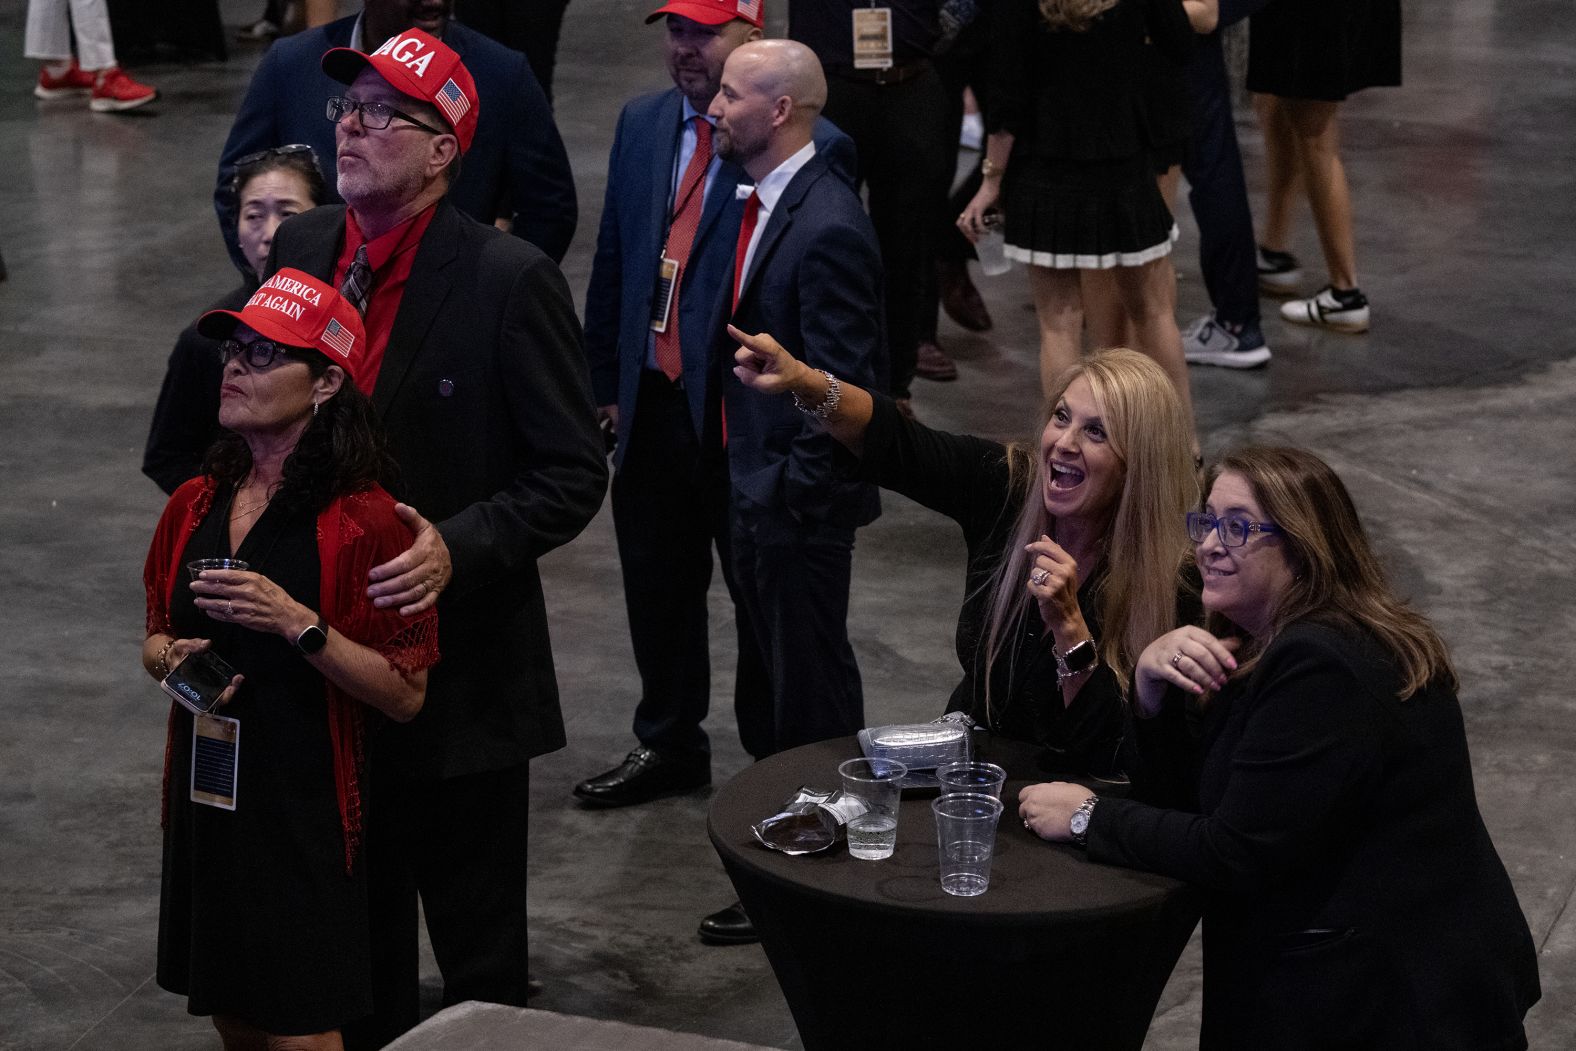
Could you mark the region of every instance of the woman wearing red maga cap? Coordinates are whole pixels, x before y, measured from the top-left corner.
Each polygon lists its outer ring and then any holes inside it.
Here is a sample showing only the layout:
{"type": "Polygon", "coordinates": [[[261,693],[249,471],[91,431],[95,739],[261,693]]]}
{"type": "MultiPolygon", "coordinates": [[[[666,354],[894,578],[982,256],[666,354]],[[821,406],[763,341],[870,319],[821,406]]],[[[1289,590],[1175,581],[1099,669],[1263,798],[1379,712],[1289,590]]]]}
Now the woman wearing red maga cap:
{"type": "Polygon", "coordinates": [[[240,312],[212,311],[198,322],[202,334],[223,340],[220,422],[229,432],[210,449],[203,475],[177,488],[160,519],[145,565],[148,635],[141,653],[145,670],[160,680],[190,655],[210,649],[238,672],[209,716],[172,705],[165,763],[163,877],[157,978],[162,987],[187,996],[190,1013],[211,1016],[226,1048],[261,1047],[268,1037],[290,1036],[292,1048],[340,1048],[339,1026],[372,1012],[365,872],[357,861],[364,804],[361,781],[364,736],[382,717],[407,722],[423,706],[428,668],[438,659],[436,614],[411,619],[372,606],[364,587],[367,571],[409,547],[410,534],[395,516],[393,499],[377,484],[388,463],[370,404],[354,384],[367,340],[358,314],[335,290],[301,271],[286,269],[266,281],[240,312]],[[194,761],[199,741],[235,739],[234,775],[215,788],[194,761]],[[247,569],[204,570],[190,580],[187,564],[206,558],[239,558],[247,569]]]}

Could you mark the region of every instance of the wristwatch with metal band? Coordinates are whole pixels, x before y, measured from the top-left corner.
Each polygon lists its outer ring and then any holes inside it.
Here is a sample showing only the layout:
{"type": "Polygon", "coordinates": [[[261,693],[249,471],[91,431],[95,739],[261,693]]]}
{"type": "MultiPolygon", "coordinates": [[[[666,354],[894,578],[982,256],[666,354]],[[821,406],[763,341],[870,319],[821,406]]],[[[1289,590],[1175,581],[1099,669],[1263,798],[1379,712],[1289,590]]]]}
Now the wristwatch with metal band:
{"type": "Polygon", "coordinates": [[[1071,841],[1078,847],[1086,847],[1087,833],[1092,814],[1098,799],[1097,795],[1091,794],[1080,805],[1071,817],[1070,822],[1071,841]]]}
{"type": "Polygon", "coordinates": [[[1060,679],[1066,679],[1092,670],[1098,660],[1098,653],[1093,639],[1086,639],[1069,648],[1064,652],[1053,652],[1057,666],[1060,679]]]}

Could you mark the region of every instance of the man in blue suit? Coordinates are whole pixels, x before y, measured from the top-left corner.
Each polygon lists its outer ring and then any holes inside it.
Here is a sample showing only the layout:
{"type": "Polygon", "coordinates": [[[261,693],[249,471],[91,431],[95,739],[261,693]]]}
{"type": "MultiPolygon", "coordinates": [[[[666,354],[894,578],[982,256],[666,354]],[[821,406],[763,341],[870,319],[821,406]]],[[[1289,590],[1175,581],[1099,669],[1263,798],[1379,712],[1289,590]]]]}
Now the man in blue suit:
{"type": "Polygon", "coordinates": [[[512,220],[512,232],[537,246],[557,263],[562,261],[577,224],[577,202],[569,162],[546,98],[524,56],[450,19],[452,0],[435,5],[414,0],[367,0],[362,13],[275,42],[262,59],[231,129],[219,162],[214,199],[221,229],[236,265],[245,265],[236,242],[236,202],[230,185],[238,160],[269,148],[300,143],[312,146],[322,164],[331,202],[338,202],[334,125],[325,115],[326,100],[343,89],[320,70],[321,56],[334,47],[350,47],[368,53],[396,34],[412,26],[433,34],[458,53],[477,84],[481,115],[472,144],[447,199],[468,216],[490,225],[502,217],[512,220]]]}
{"type": "MultiPolygon", "coordinates": [[[[813,139],[812,129],[826,98],[826,80],[812,50],[792,40],[745,43],[729,56],[712,109],[719,154],[743,167],[753,181],[735,244],[734,279],[719,300],[719,314],[745,333],[767,332],[808,365],[869,389],[885,389],[887,370],[880,250],[874,229],[855,191],[813,139]]],[[[772,703],[767,753],[857,732],[864,724],[861,680],[845,628],[855,528],[873,521],[881,512],[876,489],[855,477],[855,465],[812,417],[816,408],[751,392],[728,370],[723,391],[728,461],[733,490],[733,560],[739,598],[757,632],[771,687],[772,703]]],[[[703,938],[750,929],[741,909],[735,905],[703,920],[703,938]]],[[[719,323],[714,354],[724,367],[731,364],[736,343],[719,323]]]]}
{"type": "MultiPolygon", "coordinates": [[[[604,425],[616,435],[613,507],[631,638],[642,687],[633,727],[639,743],[616,767],[575,785],[574,795],[594,805],[622,807],[710,783],[710,746],[703,727],[710,695],[707,599],[715,544],[730,594],[736,594],[731,558],[729,484],[721,434],[715,351],[718,297],[732,284],[735,243],[744,204],[736,192],[745,172],[715,155],[707,109],[719,86],[724,61],[736,47],[761,37],[762,5],[757,0],[672,0],[646,20],[665,19],[665,54],[674,88],[630,100],[620,117],[610,158],[606,196],[585,309],[586,344],[594,391],[604,425]]],[[[775,751],[772,701],[754,630],[736,598],[738,653],[734,698],[742,745],[754,757],[775,751]]],[[[853,169],[852,142],[823,120],[814,132],[845,173],[853,169]]]]}
{"type": "MultiPolygon", "coordinates": [[[[616,768],[577,784],[574,795],[598,806],[624,806],[710,783],[710,744],[701,724],[708,710],[710,689],[706,597],[716,544],[730,595],[734,589],[728,542],[728,485],[711,357],[716,296],[731,278],[733,247],[742,208],[735,191],[743,172],[714,155],[706,110],[717,90],[724,61],[735,47],[761,37],[761,5],[742,15],[735,0],[673,0],[647,19],[665,18],[665,54],[674,89],[635,98],[624,107],[611,151],[605,203],[585,306],[586,347],[599,416],[615,434],[613,508],[632,644],[642,690],[633,723],[639,744],[616,768]],[[667,290],[657,289],[665,267],[667,290]]],[[[749,734],[750,713],[767,704],[764,670],[747,617],[739,610],[735,703],[745,750],[762,755],[749,734]]]]}

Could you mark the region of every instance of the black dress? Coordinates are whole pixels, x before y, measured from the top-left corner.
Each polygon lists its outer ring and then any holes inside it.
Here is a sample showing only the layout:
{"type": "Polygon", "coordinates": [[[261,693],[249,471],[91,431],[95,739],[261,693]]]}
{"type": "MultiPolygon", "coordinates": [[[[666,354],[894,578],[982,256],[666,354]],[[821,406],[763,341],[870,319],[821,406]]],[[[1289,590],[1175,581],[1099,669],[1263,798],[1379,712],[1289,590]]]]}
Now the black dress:
{"type": "Polygon", "coordinates": [[[1402,30],[1400,0],[1275,0],[1251,17],[1249,63],[1246,81],[1249,90],[1286,98],[1337,101],[1370,86],[1398,86],[1401,82],[1402,30]]]}
{"type": "Polygon", "coordinates": [[[1141,265],[1169,253],[1177,230],[1155,182],[1156,156],[1176,134],[1168,115],[1152,110],[1156,53],[1180,63],[1196,41],[1180,0],[1120,0],[1079,33],[1048,27],[1035,0],[1006,0],[993,9],[990,131],[1012,132],[1015,142],[1004,177],[1001,202],[1008,256],[1035,265],[1063,269],[1099,269],[1141,265]]]}
{"type": "MultiPolygon", "coordinates": [[[[324,679],[282,639],[211,619],[198,610],[184,581],[175,587],[170,616],[177,636],[211,638],[215,652],[247,678],[236,699],[218,713],[240,721],[236,811],[229,811],[189,801],[193,717],[177,705],[163,864],[157,979],[162,988],[187,996],[191,1014],[234,1016],[272,1034],[297,1035],[331,1030],[372,1012],[364,865],[347,875],[327,717],[324,679]]],[[[234,554],[313,610],[320,606],[316,515],[269,506],[234,554]]],[[[186,546],[182,561],[230,555],[227,532],[230,495],[222,490],[186,546]]]]}
{"type": "MultiPolygon", "coordinates": [[[[873,415],[864,439],[860,468],[867,479],[954,519],[962,527],[968,552],[964,597],[956,632],[956,650],[964,673],[949,699],[947,711],[967,711],[975,721],[1004,736],[1037,743],[1046,749],[1044,767],[1071,775],[1115,775],[1123,732],[1124,705],[1115,675],[1103,662],[1097,666],[1069,706],[1064,703],[1049,635],[1032,607],[1015,627],[1007,657],[986,668],[984,648],[990,586],[1022,506],[1020,495],[1010,483],[1005,447],[991,440],[933,430],[903,418],[891,400],[876,394],[873,415]]],[[[1099,602],[1102,573],[1085,579],[1078,596],[1080,610],[1093,637],[1100,639],[1099,602]]]]}

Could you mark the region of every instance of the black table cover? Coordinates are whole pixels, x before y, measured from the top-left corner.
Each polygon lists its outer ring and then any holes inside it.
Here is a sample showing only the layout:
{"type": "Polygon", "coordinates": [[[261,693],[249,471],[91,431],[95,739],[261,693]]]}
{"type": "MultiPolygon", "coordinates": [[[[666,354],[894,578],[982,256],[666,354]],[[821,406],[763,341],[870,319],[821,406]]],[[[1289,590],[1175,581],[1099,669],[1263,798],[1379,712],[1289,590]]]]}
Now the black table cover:
{"type": "Polygon", "coordinates": [[[906,794],[900,810],[897,849],[891,858],[876,862],[853,859],[841,844],[826,854],[791,857],[758,845],[749,826],[769,815],[798,787],[836,788],[838,763],[861,754],[852,736],[793,749],[752,765],[719,791],[709,811],[708,834],[756,927],[808,1051],[875,1046],[934,1048],[956,1040],[959,1048],[1137,1049],[1141,1046],[1159,996],[1198,918],[1198,896],[1169,878],[1092,863],[1074,846],[1045,843],[1024,829],[1016,814],[1016,795],[1024,785],[1049,778],[1039,769],[1034,746],[982,736],[976,739],[976,755],[1008,770],[989,890],[975,899],[949,896],[940,888],[937,845],[930,803],[936,793],[906,794]]]}

